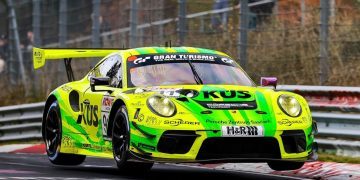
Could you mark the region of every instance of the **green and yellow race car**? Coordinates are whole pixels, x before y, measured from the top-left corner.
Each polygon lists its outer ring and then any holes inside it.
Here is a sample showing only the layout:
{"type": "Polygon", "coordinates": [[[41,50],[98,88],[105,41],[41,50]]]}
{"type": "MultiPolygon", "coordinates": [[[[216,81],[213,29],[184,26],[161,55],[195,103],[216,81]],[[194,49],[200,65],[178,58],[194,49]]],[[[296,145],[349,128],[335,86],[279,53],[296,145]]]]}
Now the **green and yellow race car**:
{"type": "Polygon", "coordinates": [[[47,98],[42,123],[42,131],[48,157],[52,163],[60,165],[77,165],[82,163],[87,155],[105,158],[114,158],[120,170],[149,170],[155,162],[193,163],[250,162],[266,162],[273,170],[289,170],[301,168],[305,161],[315,160],[317,147],[314,136],[317,132],[316,124],[312,119],[309,107],[305,99],[299,95],[290,92],[276,91],[276,78],[265,77],[261,79],[262,86],[257,86],[231,57],[221,52],[207,49],[188,47],[145,47],[124,50],[114,49],[33,49],[33,58],[34,68],[37,69],[45,65],[46,60],[64,59],[69,82],[55,89],[47,98]],[[103,59],[82,79],[75,82],[71,66],[71,59],[99,57],[103,59]]]}

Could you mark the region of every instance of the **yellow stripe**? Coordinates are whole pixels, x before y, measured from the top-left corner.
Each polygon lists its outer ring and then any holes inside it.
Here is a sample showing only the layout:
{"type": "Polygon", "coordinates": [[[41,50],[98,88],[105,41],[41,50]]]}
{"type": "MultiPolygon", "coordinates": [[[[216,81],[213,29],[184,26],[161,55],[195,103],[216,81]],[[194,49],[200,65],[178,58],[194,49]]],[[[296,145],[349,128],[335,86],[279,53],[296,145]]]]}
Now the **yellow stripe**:
{"type": "Polygon", "coordinates": [[[169,53],[176,53],[177,51],[175,49],[171,48],[166,48],[166,51],[169,53]]]}
{"type": "Polygon", "coordinates": [[[145,50],[150,54],[156,54],[157,52],[154,48],[150,47],[147,47],[145,50]]]}
{"type": "Polygon", "coordinates": [[[129,52],[131,55],[139,55],[140,53],[134,49],[130,49],[125,51],[129,52]]]}
{"type": "Polygon", "coordinates": [[[184,47],[184,49],[185,49],[190,53],[199,53],[199,50],[195,48],[191,47],[184,47]]]}

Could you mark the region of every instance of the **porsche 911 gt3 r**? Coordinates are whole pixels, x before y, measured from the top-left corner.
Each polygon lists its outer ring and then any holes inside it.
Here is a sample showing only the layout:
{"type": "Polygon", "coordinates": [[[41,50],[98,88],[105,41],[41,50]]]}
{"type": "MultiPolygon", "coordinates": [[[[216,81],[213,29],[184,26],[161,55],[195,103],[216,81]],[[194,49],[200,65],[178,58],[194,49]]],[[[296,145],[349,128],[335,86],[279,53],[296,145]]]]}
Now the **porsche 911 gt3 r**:
{"type": "Polygon", "coordinates": [[[262,86],[256,86],[253,82],[235,61],[224,53],[207,49],[188,47],[147,47],[124,50],[108,49],[44,49],[34,48],[33,53],[34,68],[37,69],[45,65],[45,60],[64,59],[69,82],[57,88],[48,96],[43,116],[42,131],[48,157],[53,164],[74,165],[81,164],[87,156],[114,158],[120,170],[149,170],[155,162],[194,162],[207,163],[230,162],[266,162],[273,170],[287,170],[301,168],[305,161],[316,159],[316,143],[313,136],[317,133],[316,123],[312,119],[309,107],[305,99],[299,95],[290,92],[278,91],[266,86],[276,86],[276,78],[261,78],[262,86]],[[71,66],[71,59],[94,57],[102,58],[96,66],[81,80],[75,81],[71,66]]]}

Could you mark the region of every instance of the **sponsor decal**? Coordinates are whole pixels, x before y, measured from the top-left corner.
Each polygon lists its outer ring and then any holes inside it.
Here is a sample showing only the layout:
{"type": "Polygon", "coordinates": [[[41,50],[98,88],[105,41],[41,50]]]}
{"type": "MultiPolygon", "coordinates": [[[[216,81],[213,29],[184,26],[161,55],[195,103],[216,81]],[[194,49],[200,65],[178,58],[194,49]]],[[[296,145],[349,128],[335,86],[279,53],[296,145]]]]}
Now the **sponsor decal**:
{"type": "Polygon", "coordinates": [[[91,148],[91,144],[82,144],[82,148],[85,149],[90,149],[91,148]]]}
{"type": "Polygon", "coordinates": [[[147,116],[146,121],[145,119],[145,123],[152,125],[160,125],[162,121],[158,119],[155,117],[151,116],[147,116]]]}
{"type": "Polygon", "coordinates": [[[206,119],[206,123],[213,124],[232,124],[233,122],[237,124],[246,124],[246,122],[244,121],[239,120],[235,121],[221,120],[212,120],[206,119]]]}
{"type": "Polygon", "coordinates": [[[144,114],[140,114],[138,117],[138,121],[141,122],[144,120],[144,114]]]}
{"type": "Polygon", "coordinates": [[[255,124],[265,124],[270,123],[270,120],[266,119],[268,120],[250,120],[250,123],[255,124]]]}
{"type": "Polygon", "coordinates": [[[138,147],[146,149],[153,151],[155,151],[155,147],[153,146],[141,143],[138,143],[138,147]]]}
{"type": "Polygon", "coordinates": [[[228,58],[221,58],[221,60],[225,63],[227,63],[232,64],[233,62],[233,60],[228,58]]]}
{"type": "Polygon", "coordinates": [[[161,90],[159,93],[165,96],[172,97],[179,97],[180,95],[179,89],[164,89],[166,90],[161,90]]]}
{"type": "Polygon", "coordinates": [[[109,96],[104,95],[102,99],[101,113],[102,123],[102,133],[105,138],[107,135],[107,130],[109,119],[111,108],[113,104],[114,100],[114,98],[109,96]]]}
{"type": "Polygon", "coordinates": [[[140,57],[134,60],[134,64],[136,64],[145,63],[146,61],[152,59],[150,58],[152,57],[148,56],[143,58],[141,57],[140,57]]]}
{"type": "Polygon", "coordinates": [[[141,101],[137,101],[139,102],[131,103],[132,106],[141,107],[145,105],[145,103],[144,105],[141,101]]]}
{"type": "Polygon", "coordinates": [[[217,102],[201,101],[197,101],[199,104],[206,108],[211,109],[226,109],[233,110],[232,113],[236,113],[238,112],[234,110],[241,110],[252,109],[256,109],[257,107],[256,101],[241,101],[223,102],[217,102]]]}
{"type": "Polygon", "coordinates": [[[62,145],[65,147],[70,148],[74,147],[74,140],[69,136],[64,136],[62,139],[62,145]]]}
{"type": "Polygon", "coordinates": [[[154,55],[153,57],[154,61],[169,61],[184,60],[207,61],[215,61],[215,56],[211,55],[193,54],[168,54],[166,55],[154,55]]]}
{"type": "Polygon", "coordinates": [[[180,119],[176,119],[172,120],[165,120],[164,123],[166,125],[176,126],[183,125],[200,125],[200,122],[187,121],[180,119]]]}
{"type": "Polygon", "coordinates": [[[72,89],[70,86],[64,85],[61,87],[62,90],[66,92],[70,92],[72,89]]]}
{"type": "Polygon", "coordinates": [[[42,60],[42,53],[39,51],[35,51],[33,52],[36,62],[39,64],[41,64],[42,60]]]}
{"type": "MultiPolygon", "coordinates": [[[[147,88],[139,88],[135,90],[135,93],[140,93],[138,94],[145,92],[145,91],[149,92],[150,91],[154,92],[158,92],[163,95],[165,96],[174,97],[179,97],[180,95],[180,90],[181,92],[182,88],[162,88],[158,86],[153,86],[155,87],[147,88]]],[[[147,94],[145,97],[148,96],[147,94]]]]}
{"type": "Polygon", "coordinates": [[[99,118],[98,111],[99,109],[97,105],[91,105],[89,100],[85,100],[84,102],[80,103],[80,108],[81,114],[77,121],[77,124],[81,124],[83,122],[85,125],[90,126],[98,127],[99,122],[99,118]]]}
{"type": "Polygon", "coordinates": [[[265,135],[263,130],[264,130],[262,126],[222,126],[222,136],[225,137],[229,137],[246,136],[250,136],[256,137],[265,135]]]}
{"type": "Polygon", "coordinates": [[[140,108],[137,108],[135,114],[134,115],[134,119],[137,119],[139,115],[140,111],[140,108]]]}
{"type": "MultiPolygon", "coordinates": [[[[254,106],[246,103],[206,103],[206,106],[210,109],[239,109],[250,108],[254,108],[254,106]]],[[[231,113],[237,113],[235,112],[237,111],[233,112],[231,113]]]]}
{"type": "Polygon", "coordinates": [[[104,111],[110,111],[114,100],[114,98],[108,96],[104,96],[102,100],[102,106],[101,110],[104,111]]]}
{"type": "MultiPolygon", "coordinates": [[[[212,120],[206,119],[206,123],[213,124],[233,124],[231,123],[240,124],[247,124],[245,120],[237,120],[233,121],[225,120],[212,120]]],[[[248,121],[252,124],[266,124],[271,122],[268,120],[250,120],[248,121]]]]}
{"type": "Polygon", "coordinates": [[[288,119],[283,119],[276,122],[280,125],[291,126],[294,124],[301,124],[304,122],[301,120],[291,120],[291,121],[288,119]]]}
{"type": "Polygon", "coordinates": [[[221,98],[240,98],[244,99],[252,97],[251,96],[248,91],[237,91],[233,90],[223,91],[217,91],[213,90],[215,91],[203,91],[203,94],[205,99],[214,98],[214,99],[221,98]]]}
{"type": "MultiPolygon", "coordinates": [[[[146,98],[150,95],[149,94],[141,93],[137,94],[134,96],[134,99],[141,99],[146,98]]],[[[135,91],[135,93],[136,93],[136,92],[135,91]]]]}

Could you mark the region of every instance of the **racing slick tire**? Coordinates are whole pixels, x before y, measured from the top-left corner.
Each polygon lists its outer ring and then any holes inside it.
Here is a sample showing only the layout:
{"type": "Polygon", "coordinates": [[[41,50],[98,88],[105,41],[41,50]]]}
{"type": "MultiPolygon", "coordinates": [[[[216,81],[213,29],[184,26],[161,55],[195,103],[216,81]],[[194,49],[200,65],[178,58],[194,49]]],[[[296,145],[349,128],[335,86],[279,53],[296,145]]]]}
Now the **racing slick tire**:
{"type": "Polygon", "coordinates": [[[153,162],[139,162],[129,161],[130,153],[129,154],[130,133],[130,129],[127,110],[125,106],[121,106],[116,113],[112,128],[112,136],[113,152],[114,158],[118,168],[121,172],[125,172],[127,173],[135,171],[138,172],[144,172],[148,171],[152,168],[153,164],[153,162]]]}
{"type": "Polygon", "coordinates": [[[46,152],[48,156],[49,161],[54,164],[59,165],[78,165],[85,161],[86,156],[84,155],[79,155],[60,153],[61,141],[62,131],[61,118],[60,109],[59,105],[57,101],[54,101],[50,106],[47,112],[45,121],[44,138],[45,143],[46,147],[46,152]]]}
{"type": "Polygon", "coordinates": [[[269,161],[271,162],[267,162],[268,166],[272,169],[278,171],[294,170],[299,169],[304,165],[304,162],[296,162],[280,161],[269,161]]]}

